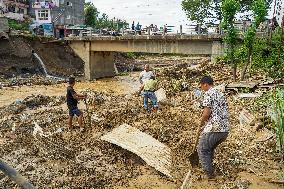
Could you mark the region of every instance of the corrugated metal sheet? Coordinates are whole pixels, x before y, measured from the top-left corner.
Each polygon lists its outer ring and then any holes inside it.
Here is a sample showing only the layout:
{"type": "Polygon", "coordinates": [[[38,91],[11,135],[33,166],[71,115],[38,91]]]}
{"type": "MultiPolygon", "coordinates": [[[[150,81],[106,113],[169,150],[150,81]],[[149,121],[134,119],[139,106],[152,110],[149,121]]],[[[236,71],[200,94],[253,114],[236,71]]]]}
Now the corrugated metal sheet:
{"type": "Polygon", "coordinates": [[[148,134],[144,133],[137,129],[126,124],[124,124],[116,128],[111,132],[101,137],[102,140],[115,144],[136,154],[140,157],[149,165],[153,167],[160,172],[169,177],[172,178],[171,173],[170,173],[172,161],[170,148],[155,139],[148,134]]]}

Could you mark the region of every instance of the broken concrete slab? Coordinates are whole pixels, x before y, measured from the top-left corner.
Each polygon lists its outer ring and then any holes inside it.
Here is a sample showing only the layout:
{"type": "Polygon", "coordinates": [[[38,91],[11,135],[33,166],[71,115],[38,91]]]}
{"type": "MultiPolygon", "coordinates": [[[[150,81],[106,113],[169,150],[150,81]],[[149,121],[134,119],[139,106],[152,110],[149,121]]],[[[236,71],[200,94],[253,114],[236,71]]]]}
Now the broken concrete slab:
{"type": "Polygon", "coordinates": [[[172,161],[171,152],[170,148],[155,139],[149,135],[127,124],[123,124],[109,133],[101,137],[101,140],[103,140],[117,145],[134,153],[140,157],[149,165],[165,175],[172,178],[171,173],[171,169],[172,161]]]}
{"type": "Polygon", "coordinates": [[[238,83],[231,83],[226,86],[226,89],[230,89],[245,88],[250,88],[250,89],[254,88],[259,84],[256,82],[240,82],[238,83]]]}
{"type": "Polygon", "coordinates": [[[256,98],[262,96],[262,94],[260,93],[241,93],[236,96],[239,98],[256,98]]]}

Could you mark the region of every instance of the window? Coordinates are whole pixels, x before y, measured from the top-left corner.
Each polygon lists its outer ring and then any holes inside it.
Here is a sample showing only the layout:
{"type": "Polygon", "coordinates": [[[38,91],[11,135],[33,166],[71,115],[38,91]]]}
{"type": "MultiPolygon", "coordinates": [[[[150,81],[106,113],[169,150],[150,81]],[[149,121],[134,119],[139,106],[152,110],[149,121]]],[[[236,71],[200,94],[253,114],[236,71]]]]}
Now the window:
{"type": "Polygon", "coordinates": [[[49,18],[49,14],[48,10],[39,10],[38,13],[38,19],[41,20],[48,20],[49,18]]]}
{"type": "Polygon", "coordinates": [[[67,6],[72,6],[72,2],[67,2],[67,6]]]}
{"type": "Polygon", "coordinates": [[[20,14],[24,14],[24,9],[19,8],[19,12],[20,14]]]}

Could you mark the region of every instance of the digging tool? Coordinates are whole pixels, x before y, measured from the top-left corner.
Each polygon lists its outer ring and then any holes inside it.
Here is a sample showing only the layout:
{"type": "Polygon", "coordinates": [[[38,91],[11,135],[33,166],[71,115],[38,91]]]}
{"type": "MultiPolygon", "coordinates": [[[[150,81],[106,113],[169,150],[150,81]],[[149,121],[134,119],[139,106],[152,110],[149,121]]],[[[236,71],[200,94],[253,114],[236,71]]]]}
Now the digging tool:
{"type": "MultiPolygon", "coordinates": [[[[189,157],[189,161],[190,161],[192,167],[198,165],[199,161],[198,153],[196,149],[197,149],[198,141],[199,139],[201,126],[199,126],[197,132],[195,142],[193,147],[192,152],[189,157]]],[[[189,188],[189,187],[192,183],[191,176],[191,170],[190,168],[186,176],[180,189],[184,189],[189,188]]]]}
{"type": "Polygon", "coordinates": [[[89,127],[91,127],[91,117],[89,112],[89,108],[86,100],[85,98],[84,101],[86,107],[87,115],[88,119],[89,127]]]}
{"type": "Polygon", "coordinates": [[[0,170],[7,176],[11,178],[11,180],[13,180],[16,184],[20,186],[24,189],[36,189],[36,187],[35,187],[31,184],[23,177],[14,169],[1,160],[0,161],[0,170]]]}
{"type": "Polygon", "coordinates": [[[197,132],[195,142],[193,147],[192,152],[189,157],[189,160],[192,166],[194,166],[198,165],[199,161],[199,159],[197,151],[198,140],[199,140],[201,126],[199,126],[197,132]]]}

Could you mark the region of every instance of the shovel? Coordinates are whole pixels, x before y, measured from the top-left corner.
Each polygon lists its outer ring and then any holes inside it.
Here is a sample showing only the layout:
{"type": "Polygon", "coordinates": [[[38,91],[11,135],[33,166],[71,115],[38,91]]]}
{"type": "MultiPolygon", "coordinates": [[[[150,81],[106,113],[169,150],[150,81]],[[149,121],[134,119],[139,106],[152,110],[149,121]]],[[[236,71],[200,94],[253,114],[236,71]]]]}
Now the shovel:
{"type": "Polygon", "coordinates": [[[199,134],[200,127],[199,127],[197,132],[195,141],[194,146],[192,150],[192,152],[189,157],[189,160],[192,166],[197,166],[199,162],[199,159],[197,150],[196,150],[197,148],[199,137],[200,132],[199,134]]]}
{"type": "MultiPolygon", "coordinates": [[[[198,153],[196,149],[197,149],[198,142],[200,134],[199,129],[200,131],[200,126],[199,126],[197,131],[196,138],[193,149],[192,148],[192,153],[190,154],[189,159],[191,166],[193,167],[198,165],[199,161],[198,153]]],[[[180,189],[184,189],[189,188],[189,187],[192,183],[191,173],[191,169],[190,168],[186,176],[180,189]]]]}
{"type": "Polygon", "coordinates": [[[86,107],[87,115],[88,119],[89,127],[91,127],[91,117],[89,113],[89,109],[86,99],[84,99],[84,102],[86,107]]]}

